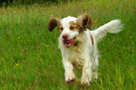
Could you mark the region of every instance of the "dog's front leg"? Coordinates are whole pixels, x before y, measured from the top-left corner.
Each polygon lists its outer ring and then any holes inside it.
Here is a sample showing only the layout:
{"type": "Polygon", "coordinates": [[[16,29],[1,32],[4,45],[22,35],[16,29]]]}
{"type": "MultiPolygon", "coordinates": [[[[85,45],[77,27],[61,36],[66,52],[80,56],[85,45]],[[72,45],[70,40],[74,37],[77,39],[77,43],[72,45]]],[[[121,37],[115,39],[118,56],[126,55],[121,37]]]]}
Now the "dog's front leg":
{"type": "Polygon", "coordinates": [[[81,83],[82,87],[87,86],[91,85],[90,84],[91,79],[92,81],[92,68],[91,70],[92,66],[91,68],[92,64],[89,60],[86,60],[83,65],[82,72],[81,83]]]}
{"type": "Polygon", "coordinates": [[[63,63],[65,71],[65,81],[69,84],[75,81],[75,75],[73,71],[73,66],[71,62],[69,61],[63,60],[63,63]]]}

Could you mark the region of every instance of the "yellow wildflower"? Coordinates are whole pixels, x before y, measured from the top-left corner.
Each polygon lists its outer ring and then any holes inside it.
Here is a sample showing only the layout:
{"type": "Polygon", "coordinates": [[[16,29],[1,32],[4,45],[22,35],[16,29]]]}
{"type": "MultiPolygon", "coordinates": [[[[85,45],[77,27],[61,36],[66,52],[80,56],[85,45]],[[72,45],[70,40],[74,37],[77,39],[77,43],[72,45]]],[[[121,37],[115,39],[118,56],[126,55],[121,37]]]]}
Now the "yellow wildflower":
{"type": "Polygon", "coordinates": [[[6,35],[3,36],[6,37],[6,35]]]}
{"type": "Polygon", "coordinates": [[[131,39],[133,36],[130,36],[131,39]]]}
{"type": "Polygon", "coordinates": [[[16,64],[17,67],[19,64],[16,64]]]}
{"type": "Polygon", "coordinates": [[[78,71],[79,70],[83,67],[78,67],[78,71]]]}
{"type": "Polygon", "coordinates": [[[12,24],[10,27],[13,28],[12,24]]]}
{"type": "Polygon", "coordinates": [[[20,37],[17,38],[20,39],[20,37]]]}
{"type": "Polygon", "coordinates": [[[42,10],[42,7],[40,7],[40,10],[42,10]]]}

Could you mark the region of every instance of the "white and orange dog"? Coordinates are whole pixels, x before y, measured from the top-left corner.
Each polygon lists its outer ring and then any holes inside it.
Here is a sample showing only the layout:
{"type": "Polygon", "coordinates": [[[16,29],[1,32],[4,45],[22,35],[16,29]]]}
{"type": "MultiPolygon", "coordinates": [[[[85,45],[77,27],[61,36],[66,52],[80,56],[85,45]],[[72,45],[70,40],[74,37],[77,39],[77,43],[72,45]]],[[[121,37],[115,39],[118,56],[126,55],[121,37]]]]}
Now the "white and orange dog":
{"type": "Polygon", "coordinates": [[[89,86],[92,79],[97,79],[98,77],[97,69],[99,65],[98,58],[98,56],[97,43],[101,40],[106,36],[107,32],[112,33],[117,33],[121,31],[122,25],[120,20],[119,19],[115,20],[113,20],[110,22],[102,26],[95,30],[91,31],[88,29],[91,27],[92,23],[91,17],[87,14],[82,14],[77,17],[78,18],[69,16],[62,19],[52,18],[48,23],[48,28],[51,32],[57,25],[60,33],[59,40],[59,47],[61,50],[63,63],[65,71],[65,80],[69,83],[74,81],[75,79],[75,75],[73,71],[73,65],[82,65],[82,70],[81,85],[85,85],[89,86]]]}

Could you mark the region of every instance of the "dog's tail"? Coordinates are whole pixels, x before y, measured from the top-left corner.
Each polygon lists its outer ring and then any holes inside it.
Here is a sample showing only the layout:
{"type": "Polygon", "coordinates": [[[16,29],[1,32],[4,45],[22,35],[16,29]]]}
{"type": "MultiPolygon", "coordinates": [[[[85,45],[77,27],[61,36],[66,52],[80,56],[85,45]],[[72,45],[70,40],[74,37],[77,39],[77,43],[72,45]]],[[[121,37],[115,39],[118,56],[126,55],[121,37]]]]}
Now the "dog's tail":
{"type": "Polygon", "coordinates": [[[97,42],[101,41],[105,36],[106,36],[107,32],[112,33],[117,33],[121,31],[123,26],[124,25],[120,23],[122,22],[118,19],[114,20],[113,20],[106,24],[100,27],[94,31],[94,34],[97,42]]]}

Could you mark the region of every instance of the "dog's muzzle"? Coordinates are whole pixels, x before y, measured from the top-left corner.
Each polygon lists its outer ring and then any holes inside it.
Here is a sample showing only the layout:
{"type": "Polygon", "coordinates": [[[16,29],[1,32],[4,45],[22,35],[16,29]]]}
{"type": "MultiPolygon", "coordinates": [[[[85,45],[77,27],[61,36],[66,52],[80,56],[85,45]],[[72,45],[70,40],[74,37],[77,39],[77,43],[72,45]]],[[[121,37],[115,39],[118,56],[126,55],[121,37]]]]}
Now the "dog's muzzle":
{"type": "Polygon", "coordinates": [[[67,47],[68,48],[74,45],[76,38],[75,36],[73,39],[68,40],[64,40],[63,42],[66,48],[67,47]]]}

